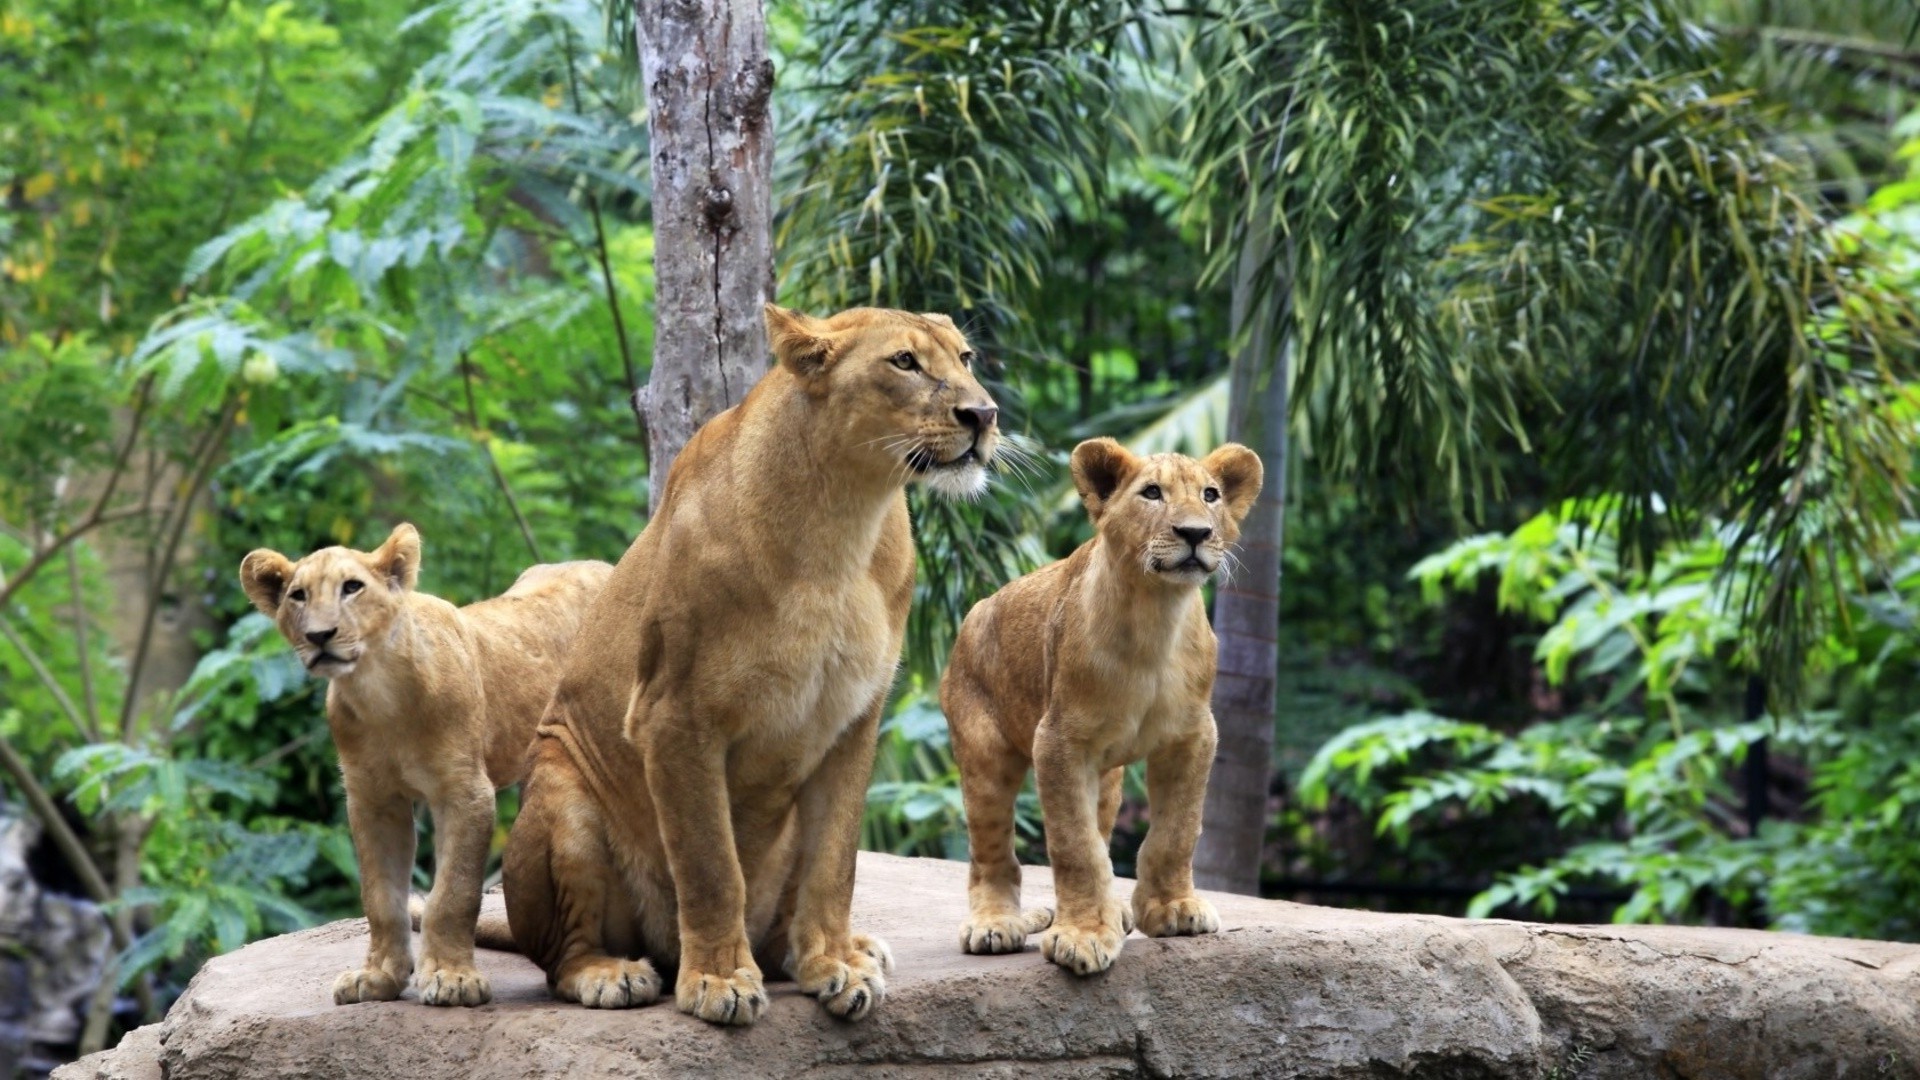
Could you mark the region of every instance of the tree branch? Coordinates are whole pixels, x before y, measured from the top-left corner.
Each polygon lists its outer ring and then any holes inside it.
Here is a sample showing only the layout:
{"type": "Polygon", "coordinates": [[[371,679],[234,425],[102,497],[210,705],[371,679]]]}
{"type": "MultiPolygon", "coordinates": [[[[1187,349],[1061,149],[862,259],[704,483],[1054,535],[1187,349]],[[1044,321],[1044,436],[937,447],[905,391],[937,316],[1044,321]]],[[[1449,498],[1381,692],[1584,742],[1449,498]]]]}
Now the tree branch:
{"type": "Polygon", "coordinates": [[[82,696],[90,739],[98,740],[99,706],[90,655],[90,640],[89,615],[85,604],[83,584],[76,548],[69,546],[66,552],[78,671],[82,686],[82,696]]]}
{"type": "MultiPolygon", "coordinates": [[[[68,824],[51,796],[32,774],[25,761],[5,737],[0,734],[0,765],[20,789],[30,809],[40,820],[92,899],[103,904],[111,900],[112,896],[108,883],[81,840],[68,824]]],[[[123,949],[129,944],[116,930],[116,942],[123,949]]]]}
{"type": "Polygon", "coordinates": [[[84,715],[68,693],[59,683],[38,653],[18,633],[4,616],[0,616],[0,635],[18,650],[36,676],[49,692],[80,734],[92,743],[99,740],[98,730],[88,717],[84,715]]]}
{"type": "Polygon", "coordinates": [[[491,448],[491,433],[482,428],[476,406],[473,388],[472,367],[468,353],[463,349],[459,357],[464,384],[469,423],[478,437],[497,485],[504,497],[535,562],[544,562],[532,530],[491,448]]]}
{"type": "Polygon", "coordinates": [[[173,509],[170,523],[165,529],[165,546],[152,572],[152,582],[137,644],[129,667],[120,721],[121,738],[131,745],[134,735],[134,720],[140,700],[139,684],[150,648],[160,605],[178,553],[178,548],[194,505],[209,476],[225,436],[230,429],[237,411],[237,404],[229,402],[223,409],[220,421],[196,449],[193,458],[195,467],[185,494],[173,509]]]}

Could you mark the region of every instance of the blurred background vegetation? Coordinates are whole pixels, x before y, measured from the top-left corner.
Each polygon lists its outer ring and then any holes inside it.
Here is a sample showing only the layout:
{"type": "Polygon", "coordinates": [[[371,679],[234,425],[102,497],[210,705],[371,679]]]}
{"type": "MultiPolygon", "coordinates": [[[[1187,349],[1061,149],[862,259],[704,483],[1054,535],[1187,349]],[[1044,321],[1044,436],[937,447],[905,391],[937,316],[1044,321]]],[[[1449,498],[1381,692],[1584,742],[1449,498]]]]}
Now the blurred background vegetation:
{"type": "MultiPolygon", "coordinates": [[[[978,506],[914,500],[922,566],[906,661],[870,793],[866,847],[942,857],[964,854],[958,786],[933,688],[966,606],[1088,535],[1065,481],[1064,454],[1080,437],[1112,433],[1143,449],[1209,450],[1251,407],[1230,376],[1290,390],[1272,771],[1259,880],[1267,894],[1391,909],[1589,920],[1679,920],[1920,941],[1919,521],[1911,508],[1920,187],[1920,9],[1903,0],[1253,0],[1173,6],[1090,0],[775,0],[767,10],[776,70],[776,268],[781,302],[819,311],[868,301],[955,313],[981,345],[1008,426],[1044,450],[1047,470],[1008,477],[978,506]]],[[[582,0],[474,0],[411,11],[363,0],[10,1],[0,20],[0,791],[42,830],[29,862],[45,887],[104,905],[115,956],[68,1054],[158,1015],[207,955],[357,909],[353,862],[320,694],[234,583],[244,551],[373,544],[401,519],[425,535],[424,589],[463,603],[498,592],[530,561],[617,557],[647,519],[645,438],[626,402],[653,355],[646,122],[624,9],[582,0]]],[[[1146,823],[1136,777],[1115,846],[1123,873],[1146,823]]],[[[1045,857],[1030,795],[1023,856],[1045,857]]]]}

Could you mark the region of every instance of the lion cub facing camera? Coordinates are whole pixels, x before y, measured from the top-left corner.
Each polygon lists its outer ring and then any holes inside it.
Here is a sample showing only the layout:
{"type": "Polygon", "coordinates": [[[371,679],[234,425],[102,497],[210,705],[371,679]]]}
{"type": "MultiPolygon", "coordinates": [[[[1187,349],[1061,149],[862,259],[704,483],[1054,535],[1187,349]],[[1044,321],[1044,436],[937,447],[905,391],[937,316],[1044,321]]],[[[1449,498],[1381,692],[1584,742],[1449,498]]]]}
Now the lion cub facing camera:
{"type": "Polygon", "coordinates": [[[240,564],[240,582],[255,606],[273,618],[309,672],[329,680],[326,712],[342,768],[371,941],[364,967],[342,973],[333,986],[335,1004],[398,999],[413,971],[407,901],[415,850],[414,802],[427,802],[435,824],[436,873],[423,918],[420,1000],[428,1005],[479,1005],[490,1000],[490,987],[472,961],[487,851],[495,822],[494,792],[525,777],[528,745],[586,609],[613,570],[605,562],[583,561],[529,567],[502,596],[461,607],[414,590],[420,566],[420,537],[412,525],[402,524],[371,554],[332,546],[293,562],[271,549],[254,550],[240,564]]]}
{"type": "Polygon", "coordinates": [[[1263,484],[1263,466],[1252,450],[1230,443],[1198,461],[1173,453],[1137,458],[1112,439],[1083,441],[1072,454],[1073,478],[1097,535],[1066,558],[1016,580],[974,607],[964,620],[940,691],[960,772],[971,846],[968,917],[961,929],[962,948],[969,953],[1018,952],[1028,934],[1043,930],[1041,949],[1048,960],[1083,976],[1110,968],[1134,924],[1151,937],[1211,933],[1220,925],[1212,906],[1193,892],[1191,862],[1217,737],[1209,702],[1216,664],[1216,643],[1202,600],[1200,584],[1219,567],[1263,484]],[[1020,870],[1011,845],[1014,800],[1030,765],[1035,769],[1059,911],[1020,910],[1020,870]],[[1123,767],[1144,757],[1153,822],[1138,859],[1139,879],[1129,910],[1109,896],[1112,874],[1107,848],[1119,804],[1123,767]]]}

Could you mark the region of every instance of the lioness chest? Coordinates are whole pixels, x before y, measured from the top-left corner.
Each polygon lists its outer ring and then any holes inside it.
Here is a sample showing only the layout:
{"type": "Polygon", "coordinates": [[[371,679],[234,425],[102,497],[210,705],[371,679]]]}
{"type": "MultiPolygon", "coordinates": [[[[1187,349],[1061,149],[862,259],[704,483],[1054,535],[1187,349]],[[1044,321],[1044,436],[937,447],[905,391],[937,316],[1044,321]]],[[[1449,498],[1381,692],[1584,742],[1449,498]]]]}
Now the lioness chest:
{"type": "Polygon", "coordinates": [[[888,690],[897,661],[898,633],[881,588],[865,579],[837,588],[796,582],[749,623],[740,678],[731,688],[742,723],[733,756],[738,771],[757,772],[764,767],[796,780],[808,774],[839,736],[888,690]]]}

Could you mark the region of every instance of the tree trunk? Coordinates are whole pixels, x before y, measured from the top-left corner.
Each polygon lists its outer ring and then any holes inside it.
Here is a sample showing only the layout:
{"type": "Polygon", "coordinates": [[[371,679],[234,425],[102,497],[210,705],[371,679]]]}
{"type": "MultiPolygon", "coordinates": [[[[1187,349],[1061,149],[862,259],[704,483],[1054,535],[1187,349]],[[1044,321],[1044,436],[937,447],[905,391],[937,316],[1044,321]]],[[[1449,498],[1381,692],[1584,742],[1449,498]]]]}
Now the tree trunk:
{"type": "Polygon", "coordinates": [[[1239,553],[1242,566],[1216,589],[1213,624],[1219,641],[1219,665],[1211,702],[1220,739],[1205,801],[1204,828],[1195,853],[1195,881],[1200,887],[1246,894],[1257,894],[1267,813],[1273,743],[1281,553],[1286,479],[1289,341],[1277,335],[1268,304],[1281,303],[1277,287],[1265,303],[1258,302],[1254,281],[1267,246],[1249,241],[1233,285],[1232,316],[1236,338],[1247,342],[1230,364],[1228,436],[1258,452],[1266,470],[1262,493],[1243,524],[1239,553]]]}
{"type": "Polygon", "coordinates": [[[657,506],[675,457],[700,424],[739,401],[764,370],[767,354],[761,306],[772,294],[771,219],[772,133],[769,106],[773,80],[761,0],[650,0],[639,5],[638,30],[649,114],[655,242],[656,346],[650,381],[635,404],[649,431],[650,507],[657,506]]]}

